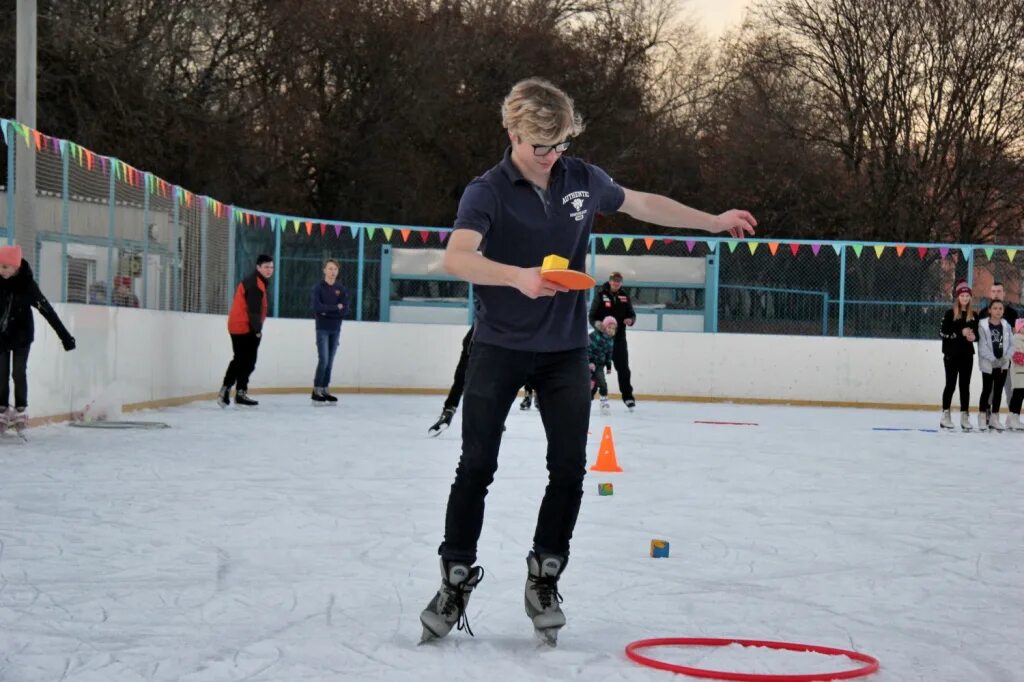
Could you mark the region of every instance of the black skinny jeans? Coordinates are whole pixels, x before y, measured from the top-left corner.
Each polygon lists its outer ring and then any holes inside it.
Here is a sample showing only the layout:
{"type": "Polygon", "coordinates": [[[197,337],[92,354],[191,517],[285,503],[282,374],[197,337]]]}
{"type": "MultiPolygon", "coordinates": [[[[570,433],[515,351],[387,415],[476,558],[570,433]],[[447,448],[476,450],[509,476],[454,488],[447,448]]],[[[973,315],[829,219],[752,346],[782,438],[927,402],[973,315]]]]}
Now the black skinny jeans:
{"type": "Polygon", "coordinates": [[[2,389],[0,389],[0,407],[10,407],[10,380],[13,376],[15,391],[15,407],[27,407],[28,393],[27,368],[30,346],[25,346],[21,348],[0,350],[0,373],[2,373],[2,389]]]}
{"type": "Polygon", "coordinates": [[[981,396],[979,404],[979,412],[984,413],[990,411],[994,414],[998,414],[1000,408],[1004,385],[1008,370],[994,369],[989,373],[982,373],[982,387],[981,396]]]}
{"type": "Polygon", "coordinates": [[[237,390],[247,391],[249,379],[256,366],[258,351],[261,339],[253,333],[245,334],[231,334],[233,353],[233,358],[229,364],[223,382],[223,386],[230,387],[237,385],[237,390]]]}
{"type": "Polygon", "coordinates": [[[945,387],[943,392],[942,401],[943,410],[950,410],[953,394],[958,382],[960,397],[960,412],[969,412],[970,396],[970,380],[974,362],[973,355],[956,356],[944,355],[945,377],[945,387]]]}
{"type": "Polygon", "coordinates": [[[438,551],[444,560],[474,563],[484,516],[484,500],[497,468],[503,424],[520,387],[529,380],[543,408],[540,413],[547,437],[547,465],[549,480],[540,506],[533,544],[535,552],[568,556],[570,540],[576,523],[583,492],[582,484],[586,469],[586,449],[590,410],[588,357],[586,348],[547,353],[511,350],[475,341],[471,349],[466,378],[462,426],[462,452],[447,505],[444,540],[438,551]]]}

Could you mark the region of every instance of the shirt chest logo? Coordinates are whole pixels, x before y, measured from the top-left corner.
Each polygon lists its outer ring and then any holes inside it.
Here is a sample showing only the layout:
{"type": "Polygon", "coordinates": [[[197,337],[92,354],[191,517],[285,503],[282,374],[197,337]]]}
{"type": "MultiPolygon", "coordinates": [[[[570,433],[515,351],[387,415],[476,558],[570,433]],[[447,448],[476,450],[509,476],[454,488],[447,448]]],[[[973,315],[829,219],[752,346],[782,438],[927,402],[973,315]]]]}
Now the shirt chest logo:
{"type": "Polygon", "coordinates": [[[573,211],[568,215],[578,222],[584,220],[590,209],[583,209],[586,200],[590,195],[588,191],[576,191],[563,196],[562,201],[562,205],[571,204],[573,211]]]}

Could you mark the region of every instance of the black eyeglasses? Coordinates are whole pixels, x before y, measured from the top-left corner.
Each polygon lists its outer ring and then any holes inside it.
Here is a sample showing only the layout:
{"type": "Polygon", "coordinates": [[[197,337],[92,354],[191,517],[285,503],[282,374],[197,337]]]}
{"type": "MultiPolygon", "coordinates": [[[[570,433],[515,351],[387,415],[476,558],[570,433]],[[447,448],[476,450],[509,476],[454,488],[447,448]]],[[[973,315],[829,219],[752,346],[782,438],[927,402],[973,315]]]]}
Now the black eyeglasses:
{"type": "Polygon", "coordinates": [[[542,145],[532,144],[534,156],[545,156],[551,152],[554,151],[560,154],[565,152],[569,147],[571,143],[571,139],[552,145],[542,145]]]}

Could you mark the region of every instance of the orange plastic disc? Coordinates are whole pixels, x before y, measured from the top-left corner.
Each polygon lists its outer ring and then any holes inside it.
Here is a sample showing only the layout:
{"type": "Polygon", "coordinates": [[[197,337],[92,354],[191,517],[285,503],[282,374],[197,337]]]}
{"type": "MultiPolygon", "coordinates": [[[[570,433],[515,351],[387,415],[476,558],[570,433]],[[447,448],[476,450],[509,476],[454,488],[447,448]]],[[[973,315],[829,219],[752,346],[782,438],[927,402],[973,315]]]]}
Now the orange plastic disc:
{"type": "Polygon", "coordinates": [[[586,290],[594,287],[596,283],[593,277],[586,273],[570,269],[550,269],[541,271],[541,275],[544,279],[558,284],[571,290],[586,290]]]}

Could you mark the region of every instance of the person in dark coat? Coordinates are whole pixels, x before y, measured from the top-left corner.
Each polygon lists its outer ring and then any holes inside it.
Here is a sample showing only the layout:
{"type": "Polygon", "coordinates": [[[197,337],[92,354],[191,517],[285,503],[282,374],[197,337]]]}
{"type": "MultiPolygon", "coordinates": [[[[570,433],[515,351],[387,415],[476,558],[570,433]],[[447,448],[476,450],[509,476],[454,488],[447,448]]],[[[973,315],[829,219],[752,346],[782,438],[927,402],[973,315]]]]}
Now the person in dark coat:
{"type": "Polygon", "coordinates": [[[600,288],[594,298],[589,315],[590,324],[598,331],[602,331],[602,321],[608,316],[614,317],[618,323],[613,352],[613,364],[618,377],[618,383],[622,399],[631,412],[635,405],[629,362],[628,345],[626,337],[626,327],[631,326],[635,323],[636,315],[628,292],[622,288],[623,277],[619,272],[612,272],[607,283],[600,288]]]}
{"type": "Polygon", "coordinates": [[[942,429],[954,429],[950,411],[954,392],[959,385],[959,392],[962,430],[971,431],[969,415],[970,389],[970,378],[974,363],[974,344],[978,337],[979,321],[972,307],[972,290],[966,281],[961,280],[954,286],[952,307],[946,311],[940,324],[940,337],[942,341],[943,362],[945,371],[945,384],[942,396],[942,414],[940,425],[942,429]]]}
{"type": "Polygon", "coordinates": [[[30,347],[34,340],[34,321],[31,308],[36,308],[57,334],[65,350],[70,351],[76,347],[75,339],[68,331],[38,287],[29,264],[22,257],[21,246],[0,246],[0,371],[2,375],[2,385],[0,389],[0,431],[12,425],[20,431],[26,426],[28,398],[27,367],[30,347]],[[14,410],[10,409],[10,379],[13,375],[14,383],[14,410]]]}
{"type": "Polygon", "coordinates": [[[311,306],[315,319],[316,344],[318,357],[311,398],[314,402],[327,403],[337,403],[337,398],[329,393],[329,389],[335,356],[340,342],[342,320],[346,313],[348,304],[348,291],[337,280],[340,269],[339,263],[333,259],[327,259],[324,264],[323,270],[324,278],[314,285],[311,292],[311,306]]]}
{"type": "Polygon", "coordinates": [[[256,406],[258,402],[248,396],[248,381],[257,363],[258,350],[262,336],[263,325],[268,314],[268,298],[267,285],[274,272],[274,261],[270,256],[262,254],[257,257],[255,271],[242,280],[237,287],[228,318],[228,330],[232,341],[233,357],[228,366],[218,397],[218,404],[222,407],[229,405],[231,387],[236,387],[235,400],[237,405],[256,406]]]}

